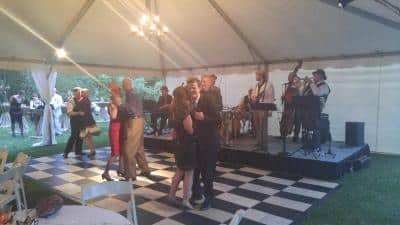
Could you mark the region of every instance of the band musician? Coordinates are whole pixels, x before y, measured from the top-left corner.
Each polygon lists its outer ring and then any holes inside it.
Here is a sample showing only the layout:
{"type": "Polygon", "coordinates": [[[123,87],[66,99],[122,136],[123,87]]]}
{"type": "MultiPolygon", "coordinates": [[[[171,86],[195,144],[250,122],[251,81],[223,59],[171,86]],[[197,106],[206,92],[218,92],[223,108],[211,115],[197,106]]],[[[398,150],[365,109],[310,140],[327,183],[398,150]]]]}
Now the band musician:
{"type": "Polygon", "coordinates": [[[331,90],[327,82],[327,77],[325,71],[322,69],[318,69],[313,72],[313,79],[306,77],[304,78],[305,84],[303,95],[306,96],[318,96],[320,101],[320,107],[309,114],[311,128],[312,134],[312,138],[311,143],[314,151],[320,151],[321,139],[321,114],[326,104],[329,95],[331,90]]]}
{"type": "Polygon", "coordinates": [[[294,97],[301,95],[303,87],[302,83],[300,79],[295,71],[289,73],[288,78],[288,82],[284,84],[284,90],[283,94],[281,98],[284,108],[282,116],[282,119],[280,123],[280,132],[282,137],[285,137],[291,133],[294,127],[293,142],[297,142],[300,130],[301,124],[300,116],[300,112],[296,112],[294,105],[294,97]]]}
{"type": "MultiPolygon", "coordinates": [[[[253,92],[251,98],[253,104],[262,103],[274,103],[275,97],[274,93],[274,89],[272,83],[268,81],[268,75],[264,70],[259,70],[255,72],[256,78],[257,83],[253,89],[253,92]]],[[[268,136],[268,119],[272,114],[271,110],[267,112],[263,110],[253,110],[253,120],[254,118],[256,136],[257,144],[256,142],[257,147],[262,147],[267,146],[267,140],[263,140],[268,136]]]]}

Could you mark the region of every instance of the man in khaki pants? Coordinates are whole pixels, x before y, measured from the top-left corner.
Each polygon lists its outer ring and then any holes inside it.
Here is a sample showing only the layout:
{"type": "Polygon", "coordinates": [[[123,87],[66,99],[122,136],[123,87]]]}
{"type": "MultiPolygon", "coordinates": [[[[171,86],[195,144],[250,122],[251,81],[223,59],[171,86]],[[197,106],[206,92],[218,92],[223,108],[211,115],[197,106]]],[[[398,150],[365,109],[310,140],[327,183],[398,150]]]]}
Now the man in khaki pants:
{"type": "Polygon", "coordinates": [[[126,95],[125,102],[122,106],[125,112],[124,121],[122,121],[124,137],[122,141],[122,160],[119,162],[123,162],[121,166],[124,171],[123,171],[125,179],[133,178],[131,180],[136,180],[136,162],[142,172],[138,175],[146,176],[150,176],[150,172],[144,151],[144,130],[143,107],[142,100],[140,96],[134,91],[132,87],[132,83],[130,79],[124,79],[123,82],[122,87],[126,95]]]}
{"type": "MultiPolygon", "coordinates": [[[[251,98],[253,104],[260,103],[274,103],[275,97],[274,93],[274,89],[272,83],[268,81],[268,74],[263,70],[258,70],[254,73],[256,74],[256,79],[257,83],[253,89],[253,92],[251,98]]],[[[271,115],[271,111],[267,112],[263,110],[253,110],[253,115],[255,126],[256,135],[257,143],[257,147],[264,149],[267,145],[268,140],[264,138],[268,136],[268,119],[271,115]]]]}

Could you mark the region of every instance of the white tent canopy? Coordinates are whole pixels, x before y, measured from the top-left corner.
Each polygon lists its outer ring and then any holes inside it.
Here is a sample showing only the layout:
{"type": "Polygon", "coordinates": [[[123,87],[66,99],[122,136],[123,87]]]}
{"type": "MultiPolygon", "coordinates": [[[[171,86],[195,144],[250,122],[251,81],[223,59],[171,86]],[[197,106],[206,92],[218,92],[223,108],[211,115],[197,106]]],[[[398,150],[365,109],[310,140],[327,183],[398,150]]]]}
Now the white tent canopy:
{"type": "MultiPolygon", "coordinates": [[[[214,68],[282,62],[288,59],[311,59],[341,58],[347,56],[362,57],[378,53],[391,55],[400,53],[400,17],[388,8],[374,0],[356,0],[344,9],[336,7],[336,0],[252,0],[248,1],[236,0],[181,0],[155,1],[162,22],[170,28],[171,32],[161,40],[162,58],[158,49],[158,40],[146,41],[130,33],[129,23],[135,23],[144,11],[137,9],[144,5],[144,0],[42,0],[38,2],[19,0],[1,0],[0,6],[33,29],[57,47],[64,47],[71,57],[90,71],[100,67],[103,72],[112,71],[157,74],[161,71],[172,71],[197,68],[214,68]]],[[[0,13],[0,58],[4,65],[15,65],[16,61],[23,65],[46,62],[54,55],[54,51],[5,15],[0,13]]],[[[386,0],[398,6],[397,0],[386,0]]],[[[59,67],[67,70],[67,63],[59,67]]]]}
{"type": "MultiPolygon", "coordinates": [[[[68,73],[82,72],[66,60],[55,62],[54,50],[15,21],[20,20],[57,48],[63,47],[71,58],[92,74],[98,74],[166,76],[166,84],[172,87],[182,84],[188,74],[199,75],[209,70],[224,75],[217,82],[223,92],[225,105],[235,105],[254,83],[254,71],[259,65],[268,66],[271,82],[275,85],[278,96],[281,91],[280,83],[285,82],[287,72],[293,69],[293,61],[303,58],[306,62],[298,73],[302,76],[308,75],[316,68],[327,69],[330,84],[334,91],[327,109],[332,118],[334,139],[344,139],[344,122],[351,120],[366,121],[366,141],[372,145],[373,150],[400,154],[397,145],[400,124],[397,119],[399,104],[392,104],[400,98],[398,73],[400,66],[400,2],[396,0],[355,0],[343,9],[337,7],[337,0],[151,0],[163,23],[169,27],[170,32],[160,40],[154,39],[146,40],[136,36],[130,30],[131,24],[136,23],[145,11],[145,0],[43,0],[37,1],[15,0],[0,0],[0,69],[30,69],[39,64],[47,64],[41,73],[46,74],[51,65],[55,72],[68,73]]],[[[272,135],[280,130],[274,125],[278,119],[275,114],[270,125],[272,135]]]]}

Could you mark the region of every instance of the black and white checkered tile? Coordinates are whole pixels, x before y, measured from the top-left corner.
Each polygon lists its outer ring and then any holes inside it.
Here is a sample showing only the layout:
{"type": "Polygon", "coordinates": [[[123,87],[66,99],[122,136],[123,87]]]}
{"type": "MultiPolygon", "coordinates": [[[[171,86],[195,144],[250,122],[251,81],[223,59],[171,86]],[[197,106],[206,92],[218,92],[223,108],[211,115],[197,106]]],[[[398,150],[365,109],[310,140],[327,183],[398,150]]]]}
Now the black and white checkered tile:
{"type": "MultiPolygon", "coordinates": [[[[167,204],[166,198],[174,171],[174,162],[173,155],[169,153],[159,153],[147,151],[147,159],[152,170],[152,180],[139,176],[134,184],[138,217],[140,225],[154,224],[161,225],[173,225],[184,224],[199,225],[228,224],[236,210],[245,209],[245,216],[240,224],[256,225],[261,224],[281,225],[296,224],[302,221],[313,206],[319,203],[338,187],[337,183],[293,176],[283,175],[269,171],[244,166],[219,163],[214,184],[216,196],[212,208],[206,211],[193,210],[186,211],[167,204]]],[[[53,189],[65,196],[78,201],[80,197],[81,185],[96,182],[102,182],[101,175],[109,154],[109,148],[98,149],[95,159],[90,159],[86,157],[79,159],[72,157],[66,160],[60,155],[33,159],[28,167],[25,175],[37,182],[53,189]]],[[[118,195],[116,196],[108,196],[94,200],[91,204],[125,214],[129,196],[118,195]]],[[[116,172],[111,172],[112,177],[117,178],[116,172]]],[[[177,196],[183,195],[181,189],[177,196]]],[[[118,165],[113,165],[115,169],[118,165]]]]}

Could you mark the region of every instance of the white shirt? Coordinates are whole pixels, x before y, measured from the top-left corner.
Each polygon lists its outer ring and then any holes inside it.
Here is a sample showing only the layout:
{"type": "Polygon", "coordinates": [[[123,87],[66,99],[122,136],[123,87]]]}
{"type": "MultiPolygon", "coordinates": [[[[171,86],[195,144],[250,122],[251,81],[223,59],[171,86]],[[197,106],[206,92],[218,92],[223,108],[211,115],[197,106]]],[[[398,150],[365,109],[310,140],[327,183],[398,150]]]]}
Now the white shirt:
{"type": "Polygon", "coordinates": [[[43,106],[43,102],[39,99],[35,99],[37,100],[31,100],[30,103],[30,109],[33,109],[31,110],[38,108],[39,106],[43,106]]]}
{"type": "Polygon", "coordinates": [[[327,98],[331,91],[327,81],[322,80],[316,83],[312,83],[311,82],[310,87],[314,96],[319,96],[321,105],[320,104],[321,110],[322,111],[323,111],[325,107],[327,98]]]}
{"type": "Polygon", "coordinates": [[[315,84],[316,83],[312,83],[310,86],[314,96],[319,96],[321,97],[328,96],[330,92],[330,89],[328,84],[327,81],[323,81],[323,80],[315,84]],[[319,86],[318,85],[322,83],[325,83],[319,86]]]}
{"type": "Polygon", "coordinates": [[[53,113],[60,115],[62,114],[61,107],[63,104],[63,100],[61,96],[56,93],[55,92],[51,99],[50,104],[51,106],[52,104],[54,108],[53,113]]]}
{"type": "Polygon", "coordinates": [[[274,90],[272,83],[265,81],[263,85],[262,84],[260,88],[258,84],[253,88],[253,94],[260,97],[259,102],[260,103],[274,103],[275,99],[274,90]]]}
{"type": "Polygon", "coordinates": [[[197,107],[200,97],[200,93],[194,101],[193,104],[194,107],[197,107]]]}

